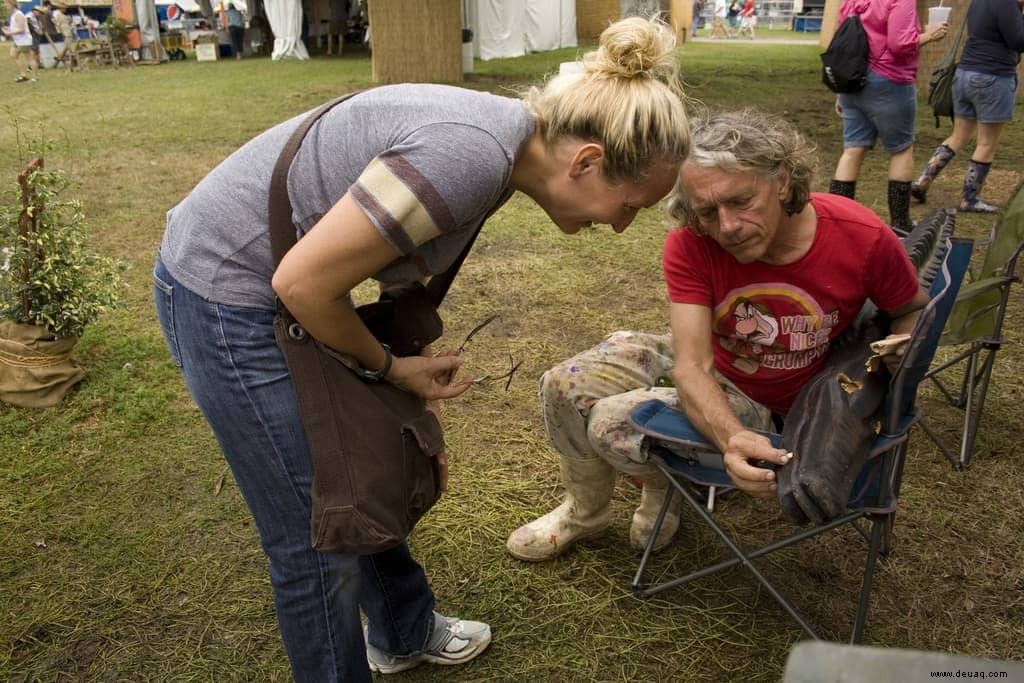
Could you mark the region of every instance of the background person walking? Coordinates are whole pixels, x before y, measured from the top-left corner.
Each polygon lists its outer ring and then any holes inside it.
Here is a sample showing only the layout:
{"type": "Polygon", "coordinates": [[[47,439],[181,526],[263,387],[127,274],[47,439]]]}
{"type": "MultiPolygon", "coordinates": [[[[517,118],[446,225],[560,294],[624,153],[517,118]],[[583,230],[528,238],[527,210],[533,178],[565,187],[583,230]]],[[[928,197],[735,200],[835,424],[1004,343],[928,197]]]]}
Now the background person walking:
{"type": "Polygon", "coordinates": [[[4,0],[8,10],[8,25],[3,27],[3,34],[11,39],[10,57],[15,63],[19,73],[16,82],[37,81],[38,64],[33,53],[33,40],[25,14],[19,9],[17,0],[4,0]],[[26,65],[28,71],[31,75],[26,74],[26,65]]]}
{"type": "Polygon", "coordinates": [[[911,181],[913,177],[913,148],[916,132],[917,95],[916,78],[921,45],[940,39],[946,35],[949,26],[945,23],[921,29],[914,0],[846,0],[840,10],[839,23],[852,15],[859,15],[868,39],[869,51],[867,84],[861,92],[838,94],[836,108],[843,121],[844,150],[837,164],[829,191],[853,199],[861,166],[866,155],[879,139],[890,156],[887,191],[891,226],[907,231],[913,226],[909,213],[911,181]]]}
{"type": "Polygon", "coordinates": [[[977,141],[964,179],[959,210],[968,212],[993,213],[999,208],[981,200],[980,195],[1006,124],[1012,120],[1016,99],[1017,79],[1016,68],[1024,48],[1024,0],[972,0],[968,7],[966,19],[968,35],[953,81],[954,125],[952,133],[935,151],[910,191],[918,202],[925,203],[927,191],[933,181],[957,153],[966,147],[977,133],[977,141]]]}

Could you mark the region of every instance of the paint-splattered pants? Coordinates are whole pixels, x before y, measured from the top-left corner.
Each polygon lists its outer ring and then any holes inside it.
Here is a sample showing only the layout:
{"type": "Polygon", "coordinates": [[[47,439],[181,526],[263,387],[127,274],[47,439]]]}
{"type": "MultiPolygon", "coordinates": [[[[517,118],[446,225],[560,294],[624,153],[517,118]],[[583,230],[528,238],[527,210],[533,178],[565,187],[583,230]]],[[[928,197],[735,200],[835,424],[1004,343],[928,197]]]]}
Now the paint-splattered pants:
{"type": "MultiPolygon", "coordinates": [[[[540,395],[546,430],[554,447],[565,457],[584,459],[599,456],[621,472],[642,478],[654,476],[658,470],[648,463],[644,435],[629,423],[628,415],[634,407],[648,400],[657,399],[671,406],[680,406],[676,388],[656,386],[660,378],[668,378],[674,361],[671,336],[618,330],[598,345],[567,360],[547,371],[542,377],[540,395]]],[[[716,376],[735,415],[747,427],[765,430],[771,429],[770,411],[744,394],[727,379],[716,372],[716,376]]]]}

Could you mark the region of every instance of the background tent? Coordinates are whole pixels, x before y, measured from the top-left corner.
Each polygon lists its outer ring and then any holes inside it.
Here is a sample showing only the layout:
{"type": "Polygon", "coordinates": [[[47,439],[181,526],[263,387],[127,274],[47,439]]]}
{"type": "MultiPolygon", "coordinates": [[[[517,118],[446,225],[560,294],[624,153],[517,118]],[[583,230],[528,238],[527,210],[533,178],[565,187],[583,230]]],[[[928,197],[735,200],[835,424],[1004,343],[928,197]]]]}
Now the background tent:
{"type": "Polygon", "coordinates": [[[140,53],[141,60],[162,62],[168,60],[168,56],[161,43],[159,28],[159,20],[155,0],[135,0],[135,13],[141,42],[140,53]]]}
{"type": "Polygon", "coordinates": [[[274,44],[271,56],[273,60],[277,60],[288,57],[293,57],[303,60],[310,58],[308,52],[301,39],[302,11],[301,3],[296,0],[265,0],[264,4],[267,18],[274,36],[274,44]]]}
{"type": "Polygon", "coordinates": [[[527,53],[576,46],[576,0],[464,0],[464,20],[467,26],[473,30],[474,54],[484,60],[497,58],[521,56],[527,53]]]}

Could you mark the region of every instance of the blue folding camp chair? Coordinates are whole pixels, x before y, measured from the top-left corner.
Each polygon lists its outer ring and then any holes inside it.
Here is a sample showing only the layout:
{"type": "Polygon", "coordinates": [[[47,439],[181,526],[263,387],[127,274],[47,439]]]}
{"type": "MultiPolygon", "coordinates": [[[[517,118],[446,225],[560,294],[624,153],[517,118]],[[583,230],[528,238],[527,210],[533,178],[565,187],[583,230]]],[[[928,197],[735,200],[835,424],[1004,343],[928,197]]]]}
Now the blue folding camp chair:
{"type": "MultiPolygon", "coordinates": [[[[639,405],[631,414],[631,422],[647,435],[651,462],[665,475],[671,485],[632,583],[632,591],[643,598],[741,563],[812,639],[820,639],[813,629],[754,563],[754,559],[846,524],[852,524],[869,544],[851,643],[859,643],[864,629],[873,573],[878,555],[888,553],[910,429],[922,416],[915,404],[916,389],[928,368],[970,259],[973,242],[956,238],[943,240],[945,255],[935,262],[942,264],[931,283],[931,303],[922,311],[897,371],[892,376],[886,397],[880,435],[874,440],[869,458],[852,489],[847,511],[837,518],[748,552],[718,523],[703,502],[702,487],[712,486],[724,489],[733,487],[715,447],[693,428],[683,413],[655,400],[639,405]],[[653,545],[674,493],[678,492],[732,552],[732,558],[650,587],[643,580],[653,545]]],[[[771,435],[777,445],[781,445],[781,436],[771,435]]]]}
{"type": "Polygon", "coordinates": [[[960,428],[958,449],[934,426],[924,419],[921,426],[956,470],[970,466],[980,421],[982,417],[995,358],[1004,341],[1002,329],[1012,284],[1021,280],[1016,271],[1017,262],[1024,248],[1024,181],[1014,192],[993,227],[983,263],[977,271],[968,273],[968,282],[961,288],[946,328],[940,340],[940,346],[960,347],[954,356],[929,370],[927,375],[950,405],[964,411],[960,428]],[[955,367],[962,371],[957,390],[945,379],[955,367]]]}

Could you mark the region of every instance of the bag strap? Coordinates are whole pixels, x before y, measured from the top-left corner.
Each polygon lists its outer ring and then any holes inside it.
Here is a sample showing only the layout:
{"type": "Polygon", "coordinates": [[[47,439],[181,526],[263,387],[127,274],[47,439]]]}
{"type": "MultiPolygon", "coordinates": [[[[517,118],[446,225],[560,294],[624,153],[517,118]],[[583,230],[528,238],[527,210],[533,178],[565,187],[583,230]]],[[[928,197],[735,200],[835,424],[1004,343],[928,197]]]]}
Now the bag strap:
{"type": "Polygon", "coordinates": [[[940,62],[941,63],[951,64],[955,61],[956,55],[961,45],[967,24],[967,19],[965,17],[959,28],[956,39],[950,44],[940,62]]]}
{"type": "MultiPolygon", "coordinates": [[[[313,125],[332,108],[362,91],[356,91],[337,98],[314,110],[296,129],[289,138],[277,160],[272,174],[269,195],[269,213],[270,239],[275,271],[286,252],[296,244],[295,227],[292,221],[292,209],[287,188],[287,176],[292,162],[305,136],[313,125]]],[[[459,255],[445,271],[432,277],[426,286],[428,298],[435,307],[439,306],[476,239],[483,224],[503,201],[499,201],[494,208],[481,221],[459,255]]],[[[507,198],[511,191],[507,191],[503,198],[507,198]]]]}

